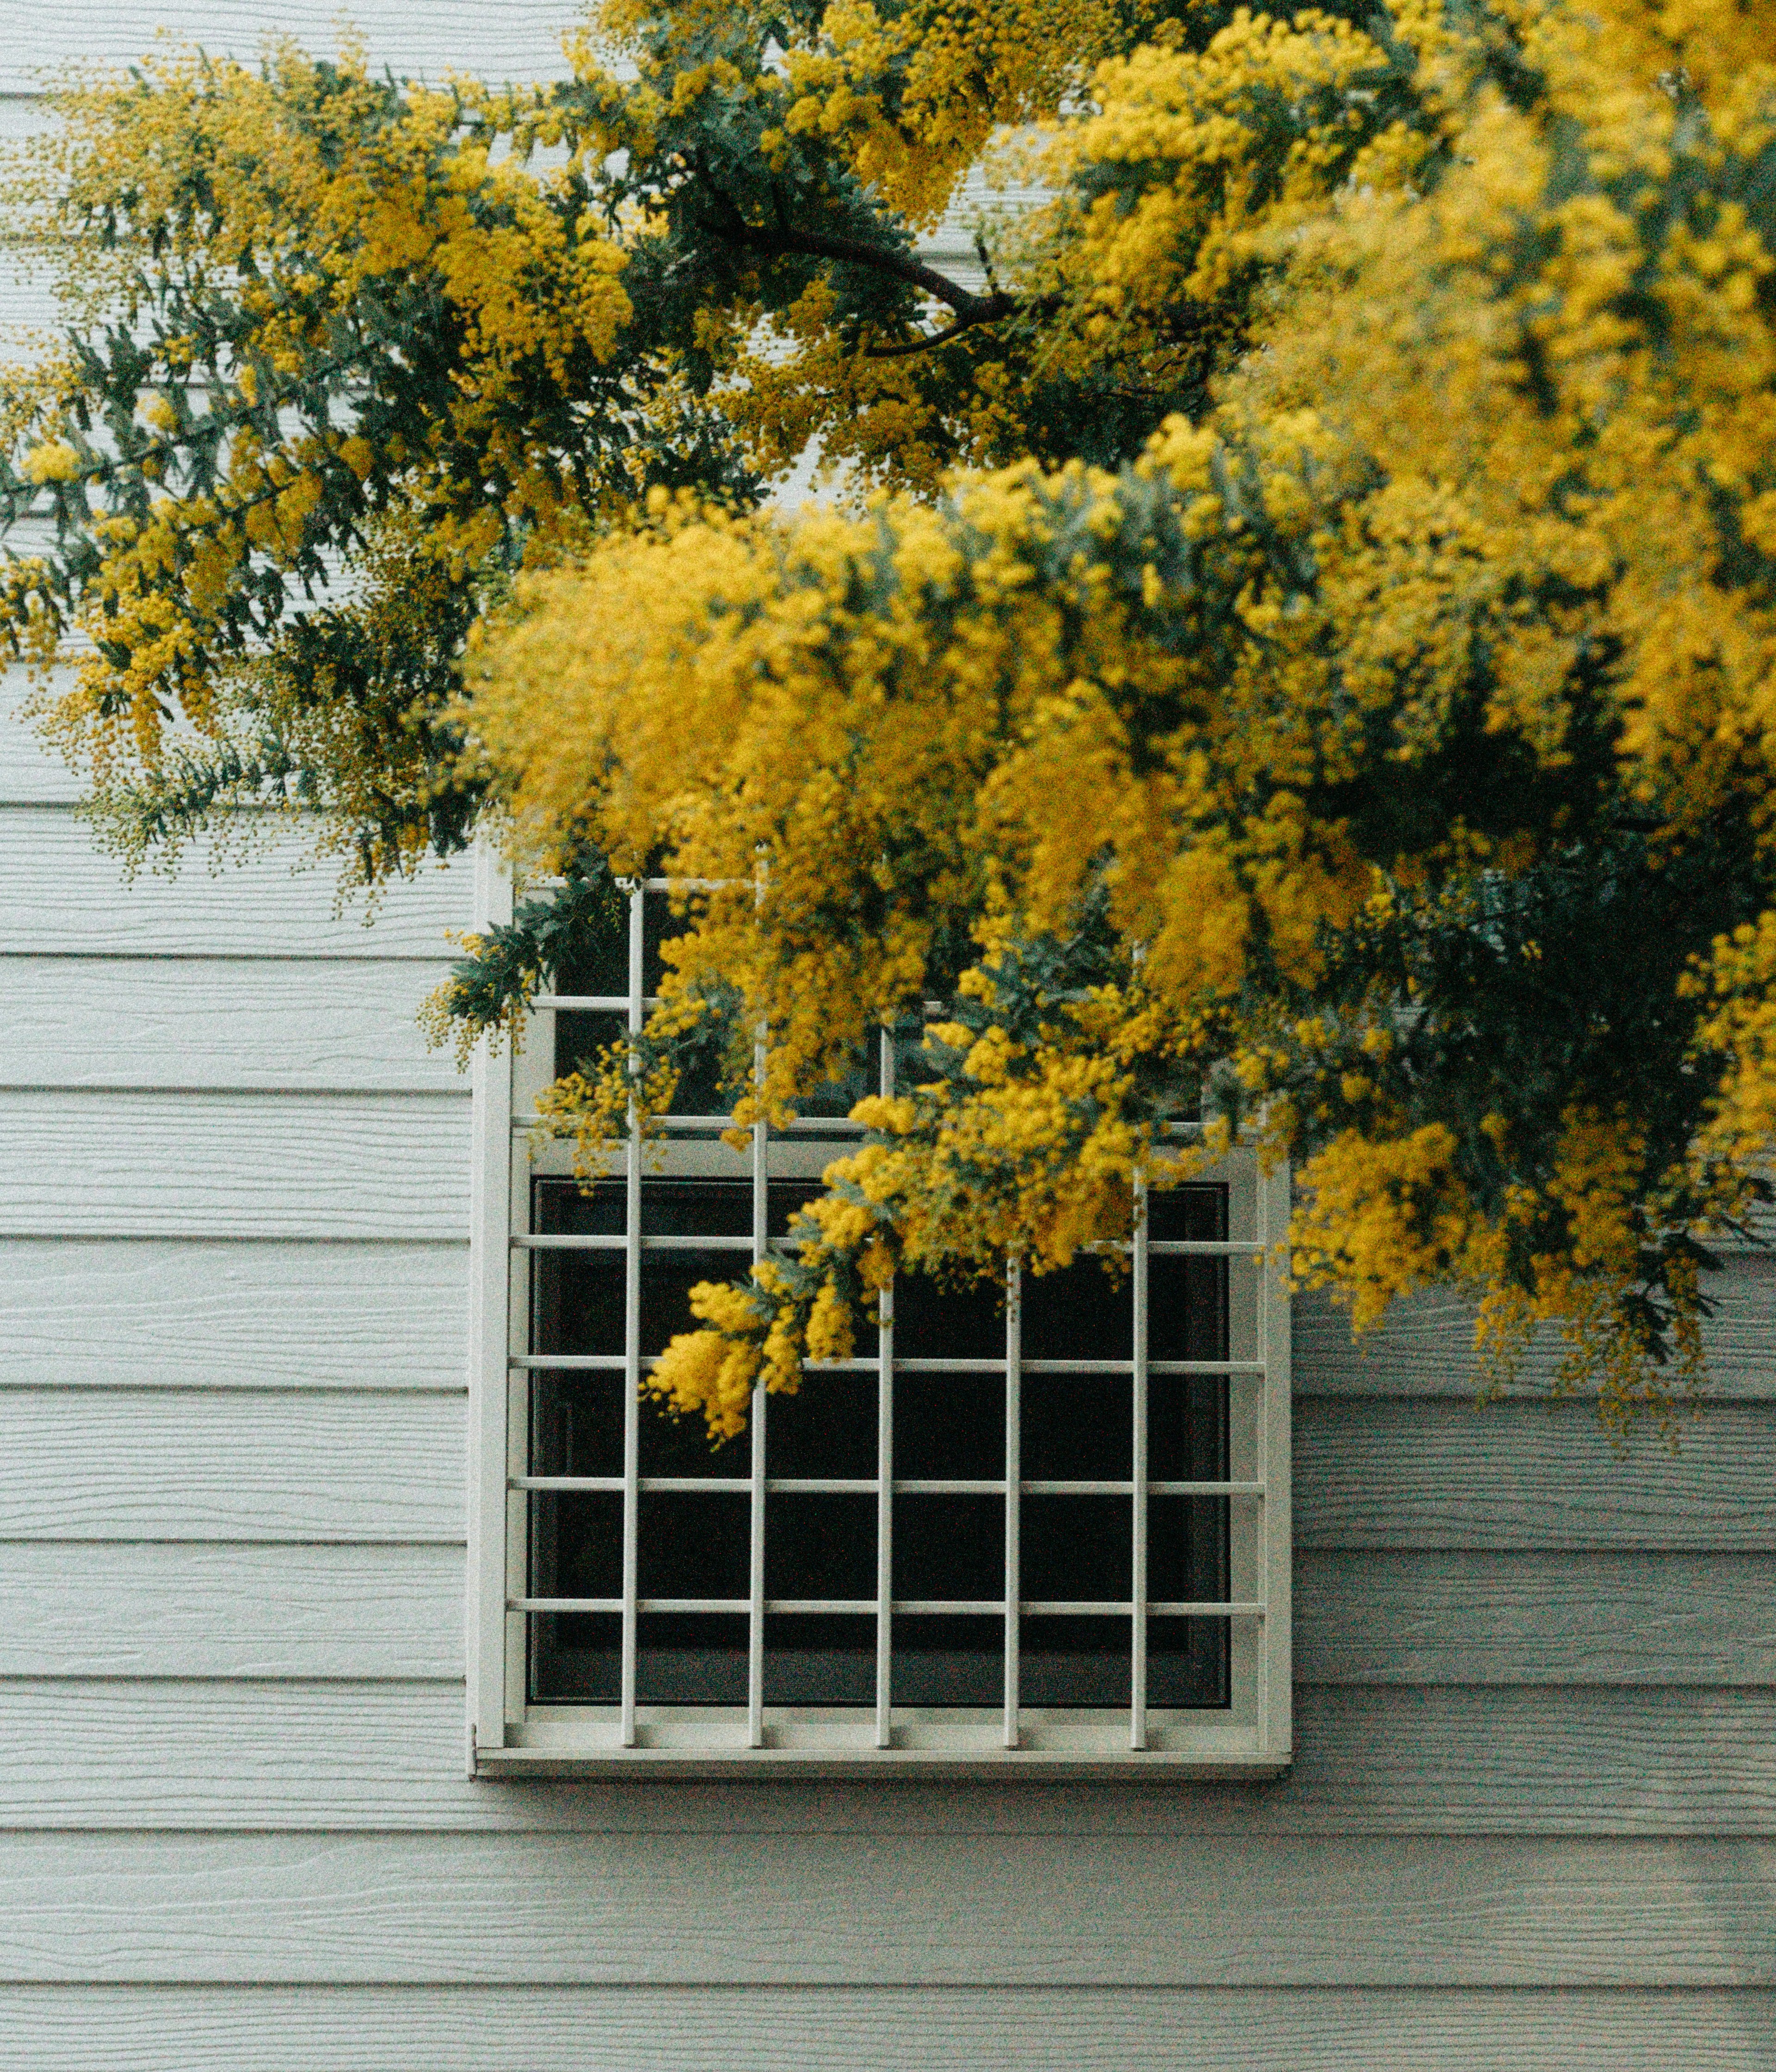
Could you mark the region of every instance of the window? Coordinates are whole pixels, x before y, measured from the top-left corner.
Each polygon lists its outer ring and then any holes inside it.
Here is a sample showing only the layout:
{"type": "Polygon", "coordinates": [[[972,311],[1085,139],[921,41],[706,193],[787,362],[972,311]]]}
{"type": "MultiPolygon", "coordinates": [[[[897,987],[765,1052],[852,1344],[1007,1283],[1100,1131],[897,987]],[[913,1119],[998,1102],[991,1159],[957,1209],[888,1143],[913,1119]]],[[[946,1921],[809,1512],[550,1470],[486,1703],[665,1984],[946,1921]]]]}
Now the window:
{"type": "MultiPolygon", "coordinates": [[[[471,1766],[483,1775],[617,1765],[683,1771],[993,1766],[1090,1770],[1115,1763],[1237,1774],[1277,1768],[1289,1759],[1288,1309],[1268,1252],[1287,1194],[1247,1155],[1149,1202],[1118,1276],[1090,1259],[1065,1272],[957,1290],[909,1276],[846,1363],[811,1375],[800,1395],[760,1400],[742,1437],[713,1449],[700,1421],[673,1422],[638,1387],[648,1363],[689,1321],[684,1291],[698,1279],[731,1277],[775,1241],[849,1137],[846,1095],[739,1155],[722,1143],[712,1090],[687,1086],[665,1137],[588,1193],[571,1178],[566,1148],[536,1141],[530,1099],[550,1077],[645,1014],[667,904],[663,885],[633,893],[627,969],[561,974],[519,1055],[478,1067],[471,1629],[471,1766]]],[[[886,1036],[878,1069],[890,1079],[897,1062],[886,1036]]]]}

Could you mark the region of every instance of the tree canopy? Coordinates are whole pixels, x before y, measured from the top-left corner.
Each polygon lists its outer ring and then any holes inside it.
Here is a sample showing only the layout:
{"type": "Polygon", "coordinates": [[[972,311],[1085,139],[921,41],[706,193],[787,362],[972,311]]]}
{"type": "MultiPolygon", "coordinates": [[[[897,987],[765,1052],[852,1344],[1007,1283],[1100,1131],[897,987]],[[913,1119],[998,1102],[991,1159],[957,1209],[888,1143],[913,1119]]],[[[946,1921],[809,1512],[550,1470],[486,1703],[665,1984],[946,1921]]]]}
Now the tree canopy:
{"type": "Polygon", "coordinates": [[[61,259],[71,309],[65,344],[6,385],[4,627],[27,661],[76,666],[39,697],[44,726],[90,774],[95,816],[127,852],[171,846],[243,804],[314,812],[371,883],[495,828],[532,893],[470,956],[438,1006],[468,1037],[501,1028],[611,916],[613,879],[654,871],[686,886],[654,1022],[554,1087],[545,1106],[595,1161],[697,1053],[719,1061],[740,1126],[849,1083],[867,1136],[800,1224],[800,1252],[710,1287],[654,1379],[672,1403],[737,1429],[753,1390],[846,1350],[852,1313],[897,1270],[1050,1269],[1128,1228],[1137,1178],[1162,1186],[1241,1133],[1296,1164],[1295,1272],[1341,1289],[1362,1324],[1426,1281],[1467,1286],[1494,1357],[1553,1319],[1615,1424],[1693,1378],[1706,1247],[1753,1215],[1776,1113],[1776,43],[1754,0],[1370,0],[1272,18],[1201,0],[609,0],[569,47],[571,77],[533,90],[405,84],[278,47],[257,69],[174,51],[62,93],[63,125],[19,172],[14,230],[61,259]],[[977,266],[954,278],[922,255],[920,235],[978,196],[977,266]],[[811,450],[833,472],[832,500],[784,516],[769,497],[811,450]],[[869,1096],[860,1060],[883,1025],[911,1060],[893,1098],[869,1096]]]}

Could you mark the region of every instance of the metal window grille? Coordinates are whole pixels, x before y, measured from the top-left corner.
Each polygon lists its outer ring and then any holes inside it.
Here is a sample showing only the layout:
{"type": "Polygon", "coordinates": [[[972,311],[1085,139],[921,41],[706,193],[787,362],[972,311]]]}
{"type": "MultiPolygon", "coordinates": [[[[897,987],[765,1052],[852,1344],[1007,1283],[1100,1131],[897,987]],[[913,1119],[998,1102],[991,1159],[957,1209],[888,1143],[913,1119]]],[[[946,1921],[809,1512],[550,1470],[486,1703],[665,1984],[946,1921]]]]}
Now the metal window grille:
{"type": "MultiPolygon", "coordinates": [[[[652,880],[631,891],[627,970],[543,997],[516,1075],[483,1063],[478,1341],[485,1369],[504,1322],[503,1372],[478,1384],[471,1764],[485,1774],[611,1762],[672,1768],[1164,1765],[1227,1774],[1275,1769],[1288,1758],[1288,1313],[1270,1252],[1287,1192],[1243,1154],[1199,1185],[1139,1203],[1119,1284],[1089,1261],[1064,1275],[1026,1278],[1008,1260],[1002,1288],[957,1297],[911,1280],[889,1296],[879,1329],[791,1399],[755,1393],[746,1437],[718,1450],[652,1406],[643,1382],[670,1331],[690,1327],[683,1290],[694,1279],[727,1277],[767,1252],[855,1126],[816,1113],[731,1152],[713,1096],[691,1086],[656,1148],[628,1137],[622,1172],[588,1194],[568,1177],[564,1151],[537,1143],[524,1093],[646,1013],[669,887],[652,880]]],[[[896,1043],[883,1031],[874,1070],[892,1088],[896,1043]]]]}

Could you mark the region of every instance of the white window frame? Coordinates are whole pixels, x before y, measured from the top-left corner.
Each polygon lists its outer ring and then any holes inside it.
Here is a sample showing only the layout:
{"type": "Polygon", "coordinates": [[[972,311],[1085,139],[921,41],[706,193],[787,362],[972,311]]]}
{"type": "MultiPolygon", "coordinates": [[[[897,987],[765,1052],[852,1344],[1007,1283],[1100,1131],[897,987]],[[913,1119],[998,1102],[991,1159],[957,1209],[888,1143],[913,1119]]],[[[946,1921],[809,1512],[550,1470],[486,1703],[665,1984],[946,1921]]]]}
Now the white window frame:
{"type": "MultiPolygon", "coordinates": [[[[1013,1266],[1007,1311],[1006,1571],[1005,1704],[997,1712],[894,1706],[771,1708],[763,1704],[763,1536],[766,1400],[755,1399],[750,1454],[753,1522],[748,1704],[701,1708],[638,1705],[635,1696],[636,1441],[640,1364],[631,1329],[627,1363],[623,1700],[619,1705],[534,1705],[527,1702],[528,1394],[529,1356],[528,1217],[532,1174],[568,1170],[565,1147],[539,1145],[532,1100],[551,1075],[555,995],[541,997],[519,1053],[479,1046],[473,1069],[467,1673],[469,1774],[489,1778],[594,1772],[698,1776],[777,1774],[1264,1776],[1285,1769],[1292,1756],[1289,1310],[1286,1273],[1276,1248],[1289,1211],[1287,1173],[1262,1174],[1250,1152],[1237,1152],[1220,1174],[1250,1205],[1251,1237],[1189,1248],[1249,1260],[1256,1275],[1249,1358],[1226,1363],[1255,1392],[1225,1485],[1151,1486],[1145,1475],[1145,1244],[1134,1245],[1133,1450],[1133,1549],[1132,1704],[1115,1710],[1034,1709],[1020,1703],[1018,1684],[1017,1498],[1034,1488],[1018,1475],[1018,1313],[1013,1266]],[[1146,1604],[1145,1500],[1152,1486],[1166,1494],[1227,1494],[1239,1519],[1226,1604],[1156,1608],[1146,1604]],[[1161,1711],[1145,1703],[1145,1610],[1229,1618],[1231,1704],[1161,1711]]],[[[890,1493],[905,1493],[891,1474],[892,1307],[870,1366],[880,1367],[877,1633],[878,1694],[887,1689],[890,1623],[897,1608],[890,1597],[890,1493]]],[[[477,926],[511,919],[511,886],[485,849],[477,865],[477,926]]],[[[836,1145],[777,1140],[772,1158],[816,1178],[836,1145]]],[[[639,899],[631,911],[628,1023],[640,1026],[643,943],[639,899]]],[[[751,1168],[758,1227],[763,1228],[767,1136],[761,1127],[736,1176],[751,1168]]],[[[634,1233],[645,1154],[631,1143],[623,1167],[634,1233]]],[[[627,1245],[627,1280],[637,1282],[639,1247],[627,1245]]]]}

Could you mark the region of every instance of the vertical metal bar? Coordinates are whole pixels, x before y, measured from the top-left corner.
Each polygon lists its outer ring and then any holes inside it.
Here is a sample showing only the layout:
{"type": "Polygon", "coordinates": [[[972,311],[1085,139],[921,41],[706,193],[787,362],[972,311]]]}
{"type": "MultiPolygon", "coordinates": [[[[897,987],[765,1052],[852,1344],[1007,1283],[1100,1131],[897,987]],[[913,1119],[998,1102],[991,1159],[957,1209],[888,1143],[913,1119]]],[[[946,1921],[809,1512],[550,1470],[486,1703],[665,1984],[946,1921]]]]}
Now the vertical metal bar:
{"type": "MultiPolygon", "coordinates": [[[[520,1507],[508,1494],[511,1429],[508,1367],[513,1324],[528,1322],[523,1308],[512,1304],[512,1279],[523,1268],[510,1245],[514,1207],[512,1166],[512,1054],[509,1044],[495,1057],[485,1038],[475,1049],[471,1170],[470,1378],[467,1676],[469,1769],[473,1774],[475,1749],[503,1745],[509,1700],[521,1696],[525,1619],[507,1614],[511,1561],[526,1554],[520,1507]]],[[[512,885],[485,835],[478,844],[475,862],[475,924],[481,929],[512,918],[512,885]]]]}
{"type": "MultiPolygon", "coordinates": [[[[748,1646],[748,1745],[757,1749],[763,1745],[763,1696],[764,1651],[767,1392],[762,1381],[754,1389],[751,1404],[748,1646]]],[[[764,1257],[767,1248],[768,1192],[766,1124],[762,1116],[754,1121],[752,1132],[752,1257],[755,1264],[764,1257]]],[[[766,1049],[762,1030],[754,1046],[754,1094],[762,1099],[766,1068],[766,1049]]]]}
{"type": "MultiPolygon", "coordinates": [[[[879,1297],[878,1459],[876,1693],[875,1742],[879,1749],[890,1746],[892,1737],[892,1507],[894,1386],[894,1291],[891,1283],[879,1297]]],[[[893,1097],[895,1083],[892,1031],[884,1026],[879,1038],[879,1086],[883,1098],[893,1097]]]]}
{"type": "Polygon", "coordinates": [[[1021,1489],[1021,1267],[1016,1258],[1007,1260],[1005,1327],[1006,1379],[1005,1425],[1004,1706],[1003,1742],[1007,1749],[1017,1749],[1020,1741],[1021,1489]]]}
{"type": "MultiPolygon", "coordinates": [[[[1260,1354],[1264,1364],[1264,1411],[1260,1467],[1265,1491],[1260,1520],[1264,1614],[1260,1637],[1264,1664],[1260,1722],[1265,1753],[1273,1759],[1286,1758],[1293,1745],[1291,1661],[1292,1579],[1290,1535],[1290,1323],[1286,1258],[1272,1261],[1261,1256],[1260,1354]]],[[[1286,1244],[1290,1207],[1289,1172],[1284,1168],[1260,1178],[1264,1209],[1260,1228],[1266,1245],[1286,1244]]]]}
{"type": "MultiPolygon", "coordinates": [[[[1268,1429],[1272,1381],[1269,1359],[1272,1270],[1267,1252],[1269,1244],[1268,1179],[1260,1166],[1254,1174],[1254,1236],[1260,1248],[1254,1264],[1259,1279],[1256,1300],[1255,1355],[1259,1368],[1257,1381],[1256,1474],[1268,1494],[1259,1518],[1257,1596],[1268,1612],[1272,1507],[1268,1495],[1269,1459],[1268,1429]]],[[[1271,1713],[1270,1649],[1267,1618],[1260,1620],[1257,1637],[1258,1671],[1258,1733],[1268,1740],[1271,1713]]],[[[1222,1270],[1231,1276],[1231,1264],[1222,1270]]]]}
{"type": "MultiPolygon", "coordinates": [[[[750,1409],[750,1485],[749,1501],[748,1745],[757,1749],[763,1745],[763,1696],[767,1428],[767,1393],[762,1380],[754,1387],[750,1409]]],[[[754,1265],[766,1256],[768,1236],[768,1182],[766,1124],[762,1114],[755,1118],[751,1132],[752,1257],[754,1265]]],[[[755,1031],[753,1060],[754,1097],[763,1101],[767,1065],[766,1032],[762,1023],[755,1031]]],[[[762,870],[755,875],[754,907],[763,904],[765,888],[762,870]]]]}
{"type": "Polygon", "coordinates": [[[1147,1702],[1149,1564],[1149,1248],[1147,1186],[1144,1175],[1135,1178],[1132,1241],[1133,1359],[1132,1501],[1132,1618],[1130,1748],[1138,1751],[1147,1747],[1147,1702]]]}
{"type": "MultiPolygon", "coordinates": [[[[638,1565],[639,1562],[639,1433],[640,1382],[640,1240],[642,1149],[638,1101],[632,1092],[628,1105],[625,1175],[625,1372],[621,1663],[621,1734],[624,1747],[635,1745],[638,1565]]],[[[643,1024],[644,892],[639,880],[630,891],[627,1029],[631,1037],[639,1035],[643,1024]]],[[[637,1067],[632,1057],[629,1067],[632,1081],[637,1067]]]]}

